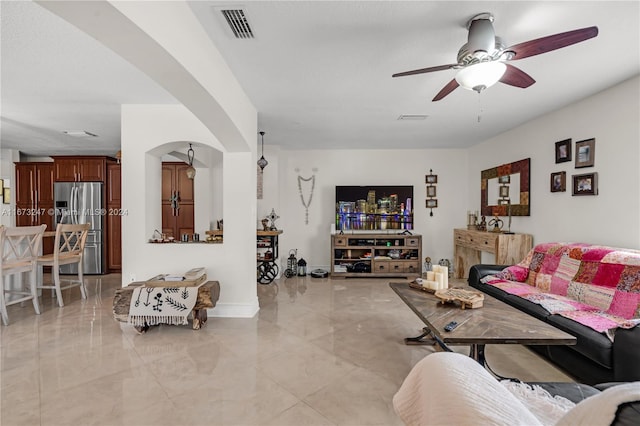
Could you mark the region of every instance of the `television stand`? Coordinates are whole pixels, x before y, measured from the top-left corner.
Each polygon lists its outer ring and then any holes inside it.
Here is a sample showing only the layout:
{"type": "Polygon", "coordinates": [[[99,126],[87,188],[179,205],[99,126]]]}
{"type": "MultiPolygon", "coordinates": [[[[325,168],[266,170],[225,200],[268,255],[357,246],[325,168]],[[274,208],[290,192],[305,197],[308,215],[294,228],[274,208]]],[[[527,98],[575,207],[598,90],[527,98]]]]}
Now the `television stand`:
{"type": "Polygon", "coordinates": [[[331,278],[340,278],[357,277],[361,278],[390,277],[405,277],[409,278],[421,276],[422,243],[422,237],[406,231],[401,234],[355,234],[345,235],[337,234],[331,236],[331,278]]]}

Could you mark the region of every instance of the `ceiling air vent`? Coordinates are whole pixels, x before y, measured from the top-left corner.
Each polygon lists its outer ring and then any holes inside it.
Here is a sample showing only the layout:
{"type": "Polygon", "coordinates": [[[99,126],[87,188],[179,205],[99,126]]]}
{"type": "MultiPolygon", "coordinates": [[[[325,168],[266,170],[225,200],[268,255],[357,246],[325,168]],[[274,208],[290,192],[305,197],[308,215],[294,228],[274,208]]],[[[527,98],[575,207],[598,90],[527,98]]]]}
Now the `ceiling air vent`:
{"type": "Polygon", "coordinates": [[[240,9],[221,9],[221,13],[222,13],[235,37],[241,39],[254,38],[253,33],[248,21],[247,16],[244,10],[240,9]]]}

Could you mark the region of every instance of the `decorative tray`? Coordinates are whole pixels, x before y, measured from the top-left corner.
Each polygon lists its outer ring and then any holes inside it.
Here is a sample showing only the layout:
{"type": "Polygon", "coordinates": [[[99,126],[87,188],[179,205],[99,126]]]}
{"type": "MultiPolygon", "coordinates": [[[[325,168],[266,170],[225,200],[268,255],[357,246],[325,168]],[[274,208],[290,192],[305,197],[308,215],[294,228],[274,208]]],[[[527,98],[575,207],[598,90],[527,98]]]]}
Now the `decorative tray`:
{"type": "Polygon", "coordinates": [[[461,309],[469,308],[473,309],[483,307],[484,296],[485,295],[477,291],[461,289],[462,288],[449,288],[447,289],[439,290],[435,291],[435,296],[440,299],[442,303],[459,301],[461,304],[461,309]]]}

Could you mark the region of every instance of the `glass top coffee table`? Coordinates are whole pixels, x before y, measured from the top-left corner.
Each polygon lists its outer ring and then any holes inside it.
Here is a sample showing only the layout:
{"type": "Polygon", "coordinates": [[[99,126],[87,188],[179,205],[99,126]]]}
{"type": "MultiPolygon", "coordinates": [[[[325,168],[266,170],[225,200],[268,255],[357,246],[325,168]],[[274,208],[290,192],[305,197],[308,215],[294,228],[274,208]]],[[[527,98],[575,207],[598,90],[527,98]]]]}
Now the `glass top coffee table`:
{"type": "MultiPolygon", "coordinates": [[[[485,356],[485,345],[490,344],[553,345],[576,345],[575,337],[490,296],[485,293],[483,307],[474,309],[461,309],[460,303],[443,303],[433,294],[410,287],[407,282],[390,282],[390,286],[424,323],[423,334],[419,336],[405,339],[405,344],[438,344],[442,349],[450,351],[448,345],[470,345],[469,355],[487,368],[485,356]],[[445,331],[445,326],[454,320],[459,324],[450,332],[445,331]]],[[[467,286],[459,287],[474,290],[467,286]]]]}

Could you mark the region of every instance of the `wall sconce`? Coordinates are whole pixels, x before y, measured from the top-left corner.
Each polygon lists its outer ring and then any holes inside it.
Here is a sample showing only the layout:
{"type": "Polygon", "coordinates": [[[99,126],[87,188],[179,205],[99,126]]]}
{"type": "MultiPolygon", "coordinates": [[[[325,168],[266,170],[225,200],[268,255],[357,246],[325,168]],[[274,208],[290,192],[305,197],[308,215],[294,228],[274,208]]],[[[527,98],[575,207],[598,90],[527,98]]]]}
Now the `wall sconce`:
{"type": "Polygon", "coordinates": [[[194,150],[192,149],[192,145],[190,142],[189,146],[189,150],[188,148],[187,155],[189,164],[189,168],[187,168],[186,173],[187,177],[192,180],[193,180],[196,174],[196,170],[193,166],[194,154],[194,150]]]}
{"type": "Polygon", "coordinates": [[[268,161],[265,159],[263,154],[264,148],[264,135],[265,133],[266,132],[262,131],[258,133],[260,134],[262,139],[261,148],[261,156],[257,163],[261,170],[262,171],[268,165],[268,161]]]}

